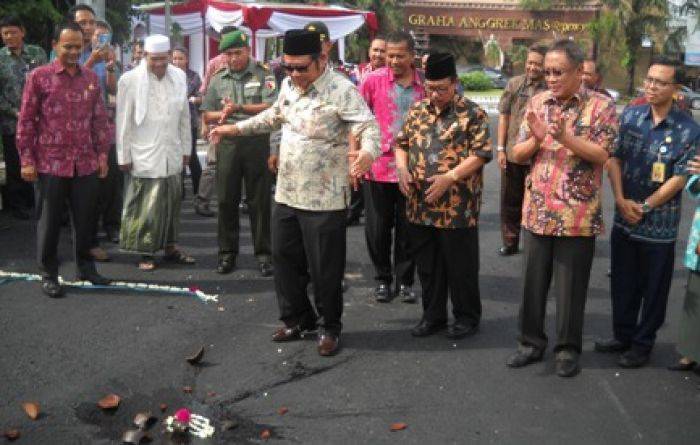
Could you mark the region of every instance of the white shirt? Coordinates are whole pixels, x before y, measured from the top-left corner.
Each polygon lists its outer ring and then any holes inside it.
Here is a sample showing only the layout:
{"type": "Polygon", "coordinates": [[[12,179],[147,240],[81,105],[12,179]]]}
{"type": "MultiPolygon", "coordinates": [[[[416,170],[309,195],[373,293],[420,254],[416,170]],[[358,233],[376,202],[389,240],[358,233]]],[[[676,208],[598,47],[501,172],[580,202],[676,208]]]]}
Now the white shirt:
{"type": "Polygon", "coordinates": [[[129,71],[121,77],[118,85],[117,104],[117,158],[120,165],[132,163],[131,174],[136,177],[147,178],[162,178],[182,173],[183,165],[183,157],[191,154],[191,138],[189,104],[186,94],[182,94],[182,78],[169,68],[166,74],[161,80],[149,72],[147,78],[147,88],[139,88],[137,84],[143,80],[136,70],[129,71]],[[139,94],[146,93],[146,112],[142,122],[137,126],[134,113],[139,94]]]}

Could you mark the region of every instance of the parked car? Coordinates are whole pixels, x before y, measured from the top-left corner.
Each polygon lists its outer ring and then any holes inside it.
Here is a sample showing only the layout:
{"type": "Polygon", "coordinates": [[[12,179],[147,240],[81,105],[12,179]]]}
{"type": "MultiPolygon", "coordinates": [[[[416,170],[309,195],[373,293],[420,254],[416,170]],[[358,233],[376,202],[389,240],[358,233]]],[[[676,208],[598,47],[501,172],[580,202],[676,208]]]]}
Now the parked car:
{"type": "Polygon", "coordinates": [[[467,65],[465,66],[458,66],[457,69],[459,75],[476,71],[481,71],[485,73],[492,81],[495,88],[504,89],[508,83],[509,77],[505,75],[500,71],[492,68],[481,65],[467,65]]]}
{"type": "Polygon", "coordinates": [[[680,88],[680,93],[683,97],[683,99],[686,104],[688,109],[696,110],[700,110],[700,93],[694,91],[685,85],[680,88]]]}

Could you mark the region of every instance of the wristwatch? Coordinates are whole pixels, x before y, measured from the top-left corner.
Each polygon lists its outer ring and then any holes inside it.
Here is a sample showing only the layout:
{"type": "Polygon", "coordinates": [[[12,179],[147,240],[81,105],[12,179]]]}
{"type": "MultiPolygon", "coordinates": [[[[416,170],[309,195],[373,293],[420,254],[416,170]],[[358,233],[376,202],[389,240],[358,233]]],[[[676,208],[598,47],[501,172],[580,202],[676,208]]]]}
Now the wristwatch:
{"type": "Polygon", "coordinates": [[[503,146],[498,146],[497,148],[497,152],[503,152],[505,151],[505,147],[503,146]]]}
{"type": "Polygon", "coordinates": [[[642,204],[642,212],[645,214],[649,213],[652,209],[648,202],[645,200],[642,204]]]}

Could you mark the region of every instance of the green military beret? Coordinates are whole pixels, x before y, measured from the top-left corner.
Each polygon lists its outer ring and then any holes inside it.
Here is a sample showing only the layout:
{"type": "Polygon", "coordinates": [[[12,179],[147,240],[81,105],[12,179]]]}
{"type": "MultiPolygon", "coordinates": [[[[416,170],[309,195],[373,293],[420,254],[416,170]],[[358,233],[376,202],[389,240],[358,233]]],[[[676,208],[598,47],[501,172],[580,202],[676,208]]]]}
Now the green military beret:
{"type": "Polygon", "coordinates": [[[223,35],[219,44],[219,51],[224,51],[230,48],[237,48],[246,47],[250,44],[248,43],[249,37],[243,32],[238,30],[223,35]]]}

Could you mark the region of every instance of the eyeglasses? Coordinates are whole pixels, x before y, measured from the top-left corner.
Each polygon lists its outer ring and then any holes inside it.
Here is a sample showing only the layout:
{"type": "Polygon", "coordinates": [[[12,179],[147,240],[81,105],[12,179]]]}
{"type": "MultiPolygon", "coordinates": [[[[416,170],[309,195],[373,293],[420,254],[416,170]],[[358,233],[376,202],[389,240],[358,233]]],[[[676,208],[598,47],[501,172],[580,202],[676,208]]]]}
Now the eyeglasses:
{"type": "Polygon", "coordinates": [[[673,84],[675,82],[667,81],[663,81],[659,79],[651,77],[646,77],[644,80],[645,85],[651,86],[651,87],[655,86],[663,88],[667,87],[673,84]]]}
{"type": "Polygon", "coordinates": [[[294,65],[282,64],[282,68],[288,73],[286,74],[290,74],[295,71],[299,73],[306,73],[313,62],[313,60],[306,65],[294,65]]]}
{"type": "Polygon", "coordinates": [[[542,72],[544,72],[545,77],[552,77],[559,78],[571,70],[551,69],[546,69],[542,72]]]}
{"type": "Polygon", "coordinates": [[[424,88],[426,93],[429,95],[433,93],[437,93],[439,95],[445,94],[449,92],[450,88],[449,86],[433,86],[425,85],[424,88]]]}

